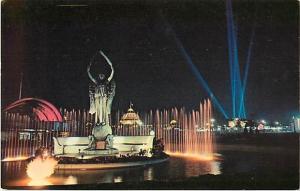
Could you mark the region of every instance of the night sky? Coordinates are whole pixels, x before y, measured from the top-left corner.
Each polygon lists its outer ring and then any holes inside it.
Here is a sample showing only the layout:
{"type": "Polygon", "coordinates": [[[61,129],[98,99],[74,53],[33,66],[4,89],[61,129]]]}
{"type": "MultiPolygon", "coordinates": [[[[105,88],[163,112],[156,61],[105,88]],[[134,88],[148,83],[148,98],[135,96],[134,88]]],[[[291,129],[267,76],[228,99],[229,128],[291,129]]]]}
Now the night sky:
{"type": "MultiPolygon", "coordinates": [[[[89,108],[88,91],[89,80],[86,72],[86,68],[92,56],[100,49],[109,57],[115,68],[116,94],[113,105],[113,110],[117,109],[126,110],[131,100],[136,109],[141,111],[158,108],[169,108],[174,106],[192,108],[196,108],[200,101],[208,96],[193,74],[162,21],[161,14],[169,23],[216,96],[229,114],[231,113],[231,97],[227,36],[225,1],[208,1],[191,0],[187,1],[119,1],[84,1],[10,1],[2,1],[1,54],[2,108],[17,99],[20,79],[23,71],[23,97],[38,97],[49,101],[58,107],[69,108],[89,108]],[[63,6],[72,4],[78,6],[63,6]]],[[[248,116],[255,119],[280,120],[287,120],[297,112],[299,103],[298,24],[298,1],[233,1],[233,11],[235,23],[237,27],[239,59],[242,75],[252,29],[255,23],[255,34],[245,101],[248,116]]],[[[217,118],[221,118],[220,114],[214,109],[217,118]]]]}

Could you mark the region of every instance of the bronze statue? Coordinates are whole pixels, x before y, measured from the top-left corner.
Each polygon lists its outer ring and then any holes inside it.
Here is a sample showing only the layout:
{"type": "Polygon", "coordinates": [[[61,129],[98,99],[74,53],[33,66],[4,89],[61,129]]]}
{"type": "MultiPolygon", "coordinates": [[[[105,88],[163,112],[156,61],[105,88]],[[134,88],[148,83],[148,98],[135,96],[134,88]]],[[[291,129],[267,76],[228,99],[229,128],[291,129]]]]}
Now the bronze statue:
{"type": "Polygon", "coordinates": [[[112,64],[105,54],[100,50],[91,60],[87,68],[87,72],[90,79],[93,82],[89,89],[90,103],[90,109],[88,113],[95,114],[95,126],[92,133],[96,139],[104,139],[109,134],[113,134],[110,125],[110,119],[112,102],[115,94],[116,85],[113,79],[114,71],[112,64]],[[104,73],[99,73],[97,78],[93,77],[90,71],[91,66],[94,62],[97,54],[101,54],[109,65],[111,69],[111,72],[108,78],[104,73]]]}

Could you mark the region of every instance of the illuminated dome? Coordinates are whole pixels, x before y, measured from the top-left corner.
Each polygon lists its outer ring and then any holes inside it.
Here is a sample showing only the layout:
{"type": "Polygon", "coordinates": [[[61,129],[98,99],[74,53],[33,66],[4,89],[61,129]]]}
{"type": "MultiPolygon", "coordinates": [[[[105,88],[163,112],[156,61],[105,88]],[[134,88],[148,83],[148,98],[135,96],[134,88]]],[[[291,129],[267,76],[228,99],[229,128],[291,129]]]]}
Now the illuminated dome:
{"type": "Polygon", "coordinates": [[[37,119],[41,121],[57,121],[62,122],[63,120],[61,115],[59,111],[54,105],[47,101],[41,99],[33,98],[24,98],[14,102],[8,106],[4,109],[4,112],[14,113],[18,113],[22,115],[27,115],[33,118],[37,119]]]}
{"type": "Polygon", "coordinates": [[[124,114],[121,119],[120,122],[123,125],[130,125],[128,126],[135,125],[141,125],[142,123],[142,121],[140,119],[138,114],[134,112],[133,107],[132,109],[132,105],[131,104],[127,112],[127,113],[124,114]]]}
{"type": "Polygon", "coordinates": [[[175,120],[171,120],[170,125],[176,125],[177,123],[177,121],[175,120]]]}

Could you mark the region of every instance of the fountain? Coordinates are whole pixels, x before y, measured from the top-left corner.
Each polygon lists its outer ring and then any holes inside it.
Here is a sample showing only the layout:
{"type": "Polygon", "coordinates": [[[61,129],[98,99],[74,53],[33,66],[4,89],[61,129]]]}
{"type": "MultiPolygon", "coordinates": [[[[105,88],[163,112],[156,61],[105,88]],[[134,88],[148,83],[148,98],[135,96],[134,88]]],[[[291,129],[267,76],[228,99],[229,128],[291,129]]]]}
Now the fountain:
{"type": "Polygon", "coordinates": [[[112,134],[111,121],[111,107],[115,92],[116,85],[113,79],[114,73],[113,65],[103,52],[99,50],[99,53],[94,56],[87,69],[88,75],[90,79],[93,83],[90,87],[89,93],[90,97],[90,108],[89,113],[94,115],[94,123],[91,134],[87,137],[53,137],[54,143],[54,156],[60,160],[57,166],[58,169],[98,169],[142,165],[159,162],[162,162],[168,159],[167,155],[154,156],[153,147],[154,134],[139,136],[117,136],[112,134]],[[99,73],[98,78],[94,78],[90,71],[92,64],[96,63],[96,56],[101,55],[106,61],[110,67],[111,71],[109,77],[104,73],[99,73]],[[125,163],[119,161],[124,161],[124,156],[127,156],[125,163]],[[147,159],[158,159],[150,161],[147,159]],[[135,158],[133,161],[131,157],[135,158]],[[109,163],[113,161],[115,163],[109,163]]]}
{"type": "Polygon", "coordinates": [[[178,109],[176,108],[152,111],[150,111],[144,114],[144,123],[143,127],[136,127],[131,129],[125,126],[120,126],[117,130],[117,134],[126,135],[138,135],[142,134],[147,131],[153,130],[155,135],[157,139],[161,139],[164,144],[164,151],[170,155],[180,156],[191,157],[201,160],[212,160],[214,151],[213,150],[213,134],[211,130],[212,109],[211,102],[208,98],[202,103],[199,104],[199,110],[193,110],[190,112],[188,112],[183,108],[178,109]]]}
{"type": "MultiPolygon", "coordinates": [[[[93,83],[90,87],[90,111],[69,111],[60,109],[59,116],[56,108],[47,102],[43,110],[38,111],[36,107],[32,109],[39,114],[46,111],[52,116],[48,108],[54,109],[58,121],[40,121],[18,113],[5,112],[3,117],[2,146],[2,161],[11,161],[29,159],[26,173],[31,180],[27,185],[48,185],[52,184],[49,178],[55,170],[68,169],[97,169],[116,168],[132,166],[141,166],[163,162],[169,159],[169,155],[179,157],[187,157],[199,160],[213,160],[213,136],[210,121],[212,114],[211,100],[207,99],[200,103],[199,108],[189,112],[184,108],[175,108],[150,111],[140,114],[136,113],[131,103],[127,112],[123,115],[118,111],[115,117],[116,121],[112,124],[111,117],[111,106],[116,86],[113,80],[114,69],[108,58],[101,51],[97,54],[103,56],[111,69],[110,75],[100,74],[98,78],[94,79],[90,72],[90,68],[93,63],[93,59],[88,67],[88,75],[93,83]],[[45,147],[53,157],[44,157],[38,154],[34,156],[34,152],[41,147],[45,147]]],[[[77,183],[74,177],[68,177],[63,184],[77,183]]],[[[32,99],[42,104],[46,101],[32,99]]],[[[26,105],[19,101],[21,106],[26,105]]]]}
{"type": "Polygon", "coordinates": [[[205,160],[211,160],[213,156],[213,148],[212,144],[213,142],[213,138],[210,126],[211,114],[211,104],[210,100],[205,100],[203,104],[200,103],[199,111],[194,111],[194,110],[190,113],[186,113],[182,108],[179,113],[176,109],[171,110],[171,113],[164,114],[175,119],[170,125],[170,127],[165,130],[163,134],[163,138],[165,141],[165,149],[167,153],[172,154],[181,155],[190,157],[194,157],[205,160]],[[176,121],[178,123],[173,123],[176,121]]]}

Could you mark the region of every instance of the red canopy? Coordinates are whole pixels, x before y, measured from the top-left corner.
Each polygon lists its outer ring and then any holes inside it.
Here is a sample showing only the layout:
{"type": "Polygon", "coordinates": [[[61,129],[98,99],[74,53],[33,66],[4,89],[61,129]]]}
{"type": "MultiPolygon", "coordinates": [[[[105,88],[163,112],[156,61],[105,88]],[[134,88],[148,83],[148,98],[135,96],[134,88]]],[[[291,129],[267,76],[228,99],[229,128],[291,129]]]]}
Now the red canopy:
{"type": "Polygon", "coordinates": [[[58,121],[62,123],[63,119],[59,111],[54,105],[47,101],[41,99],[35,98],[24,98],[14,102],[5,108],[4,111],[11,112],[17,111],[18,112],[22,113],[26,112],[28,114],[32,114],[37,117],[40,121],[58,121]],[[28,112],[32,112],[30,113],[28,113],[28,112]]]}

